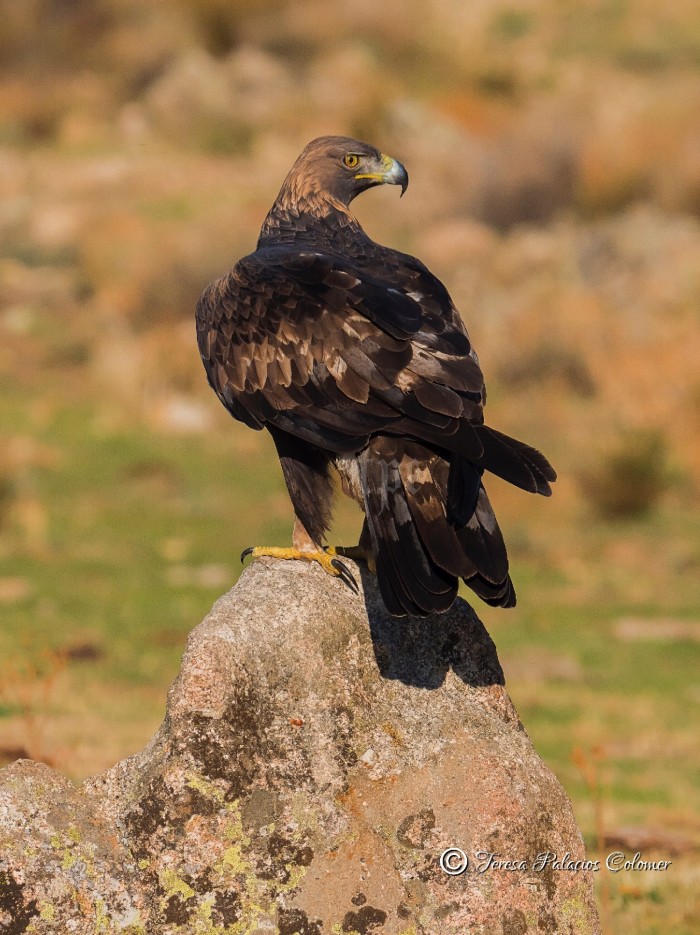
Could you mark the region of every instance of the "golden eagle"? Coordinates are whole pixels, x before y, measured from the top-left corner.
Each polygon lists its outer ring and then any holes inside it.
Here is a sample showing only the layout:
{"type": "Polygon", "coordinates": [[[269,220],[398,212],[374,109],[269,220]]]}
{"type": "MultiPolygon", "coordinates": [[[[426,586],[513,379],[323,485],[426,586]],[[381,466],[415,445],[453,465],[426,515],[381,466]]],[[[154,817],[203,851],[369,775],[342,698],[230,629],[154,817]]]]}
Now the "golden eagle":
{"type": "Polygon", "coordinates": [[[556,474],[542,453],[483,424],[484,380],[466,329],[444,285],[417,259],[370,240],[348,207],[355,196],[385,182],[407,188],[408,174],[402,165],[370,145],[351,138],[327,135],[309,143],[291,168],[262,227],[256,251],[240,260],[227,275],[205,288],[196,312],[198,344],[209,382],[228,412],[253,429],[267,428],[274,440],[295,514],[293,548],[256,547],[243,553],[312,560],[354,587],[354,578],[336,555],[366,556],[376,574],[383,599],[390,614],[423,616],[448,610],[456,597],[460,577],[488,604],[510,607],[516,602],[504,542],[481,479],[487,470],[528,491],[548,495],[556,474]],[[330,467],[337,469],[344,491],[357,500],[366,515],[358,548],[326,550],[322,544],[330,523],[333,489],[330,467]]]}

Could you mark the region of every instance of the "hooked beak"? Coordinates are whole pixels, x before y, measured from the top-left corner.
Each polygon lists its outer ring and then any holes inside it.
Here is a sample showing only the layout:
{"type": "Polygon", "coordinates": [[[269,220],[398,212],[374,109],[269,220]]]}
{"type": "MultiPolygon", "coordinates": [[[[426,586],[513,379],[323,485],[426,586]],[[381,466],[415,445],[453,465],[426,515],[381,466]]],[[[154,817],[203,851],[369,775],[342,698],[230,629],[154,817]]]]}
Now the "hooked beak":
{"type": "Polygon", "coordinates": [[[369,179],[375,181],[379,184],[393,184],[401,186],[401,195],[402,197],[408,185],[408,174],[404,166],[399,162],[388,155],[382,154],[381,159],[381,167],[380,171],[369,173],[359,173],[354,177],[357,179],[369,179]]]}

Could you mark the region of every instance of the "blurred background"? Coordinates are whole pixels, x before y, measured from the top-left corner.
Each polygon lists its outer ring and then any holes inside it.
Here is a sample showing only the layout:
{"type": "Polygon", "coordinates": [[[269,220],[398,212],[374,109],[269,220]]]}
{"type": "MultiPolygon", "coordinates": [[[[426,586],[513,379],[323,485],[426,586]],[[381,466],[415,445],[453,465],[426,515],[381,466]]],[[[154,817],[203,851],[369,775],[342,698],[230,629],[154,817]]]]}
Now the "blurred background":
{"type": "MultiPolygon", "coordinates": [[[[354,0],[0,0],[0,739],[0,764],[25,756],[45,760],[78,780],[141,748],[162,718],[166,688],[177,672],[187,633],[240,574],[238,555],[246,545],[288,542],[292,513],[270,439],[232,422],[208,388],[196,349],[192,311],[202,287],[255,247],[258,229],[294,157],[313,136],[339,132],[364,138],[406,163],[412,183],[400,203],[395,188],[372,191],[354,203],[359,218],[373,238],[419,256],[446,282],[469,327],[487,378],[489,423],[544,449],[561,474],[552,500],[534,499],[491,478],[489,486],[509,546],[520,604],[510,612],[477,607],[499,648],[509,688],[528,733],[569,792],[591,856],[617,849],[674,860],[668,872],[597,875],[606,933],[700,933],[700,749],[697,742],[700,693],[700,9],[694,0],[532,0],[517,3],[498,0],[354,0]]],[[[333,541],[353,542],[361,522],[354,505],[338,506],[333,541]]]]}

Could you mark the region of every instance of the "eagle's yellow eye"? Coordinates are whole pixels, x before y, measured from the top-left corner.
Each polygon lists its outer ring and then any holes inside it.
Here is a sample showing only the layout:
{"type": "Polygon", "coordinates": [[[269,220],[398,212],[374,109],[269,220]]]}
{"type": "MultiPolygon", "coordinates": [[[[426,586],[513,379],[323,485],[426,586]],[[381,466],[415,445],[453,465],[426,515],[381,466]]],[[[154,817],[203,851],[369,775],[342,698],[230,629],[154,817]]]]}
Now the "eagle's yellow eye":
{"type": "Polygon", "coordinates": [[[354,168],[358,165],[359,161],[359,155],[352,153],[347,153],[343,158],[343,162],[346,167],[350,168],[354,168]]]}

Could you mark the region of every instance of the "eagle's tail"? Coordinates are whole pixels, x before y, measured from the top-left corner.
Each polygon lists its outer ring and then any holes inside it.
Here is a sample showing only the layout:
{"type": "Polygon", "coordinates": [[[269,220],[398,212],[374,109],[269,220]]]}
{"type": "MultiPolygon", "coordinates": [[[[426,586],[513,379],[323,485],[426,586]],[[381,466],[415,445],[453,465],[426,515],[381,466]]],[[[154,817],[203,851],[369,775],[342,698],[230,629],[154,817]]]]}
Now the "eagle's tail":
{"type": "Polygon", "coordinates": [[[452,464],[423,444],[398,438],[376,436],[360,457],[360,474],[363,488],[367,526],[376,563],[379,587],[389,612],[398,616],[409,614],[419,616],[446,611],[454,602],[460,577],[485,601],[493,605],[510,606],[515,603],[515,593],[509,577],[505,545],[481,481],[481,470],[458,456],[451,455],[452,464]]]}

